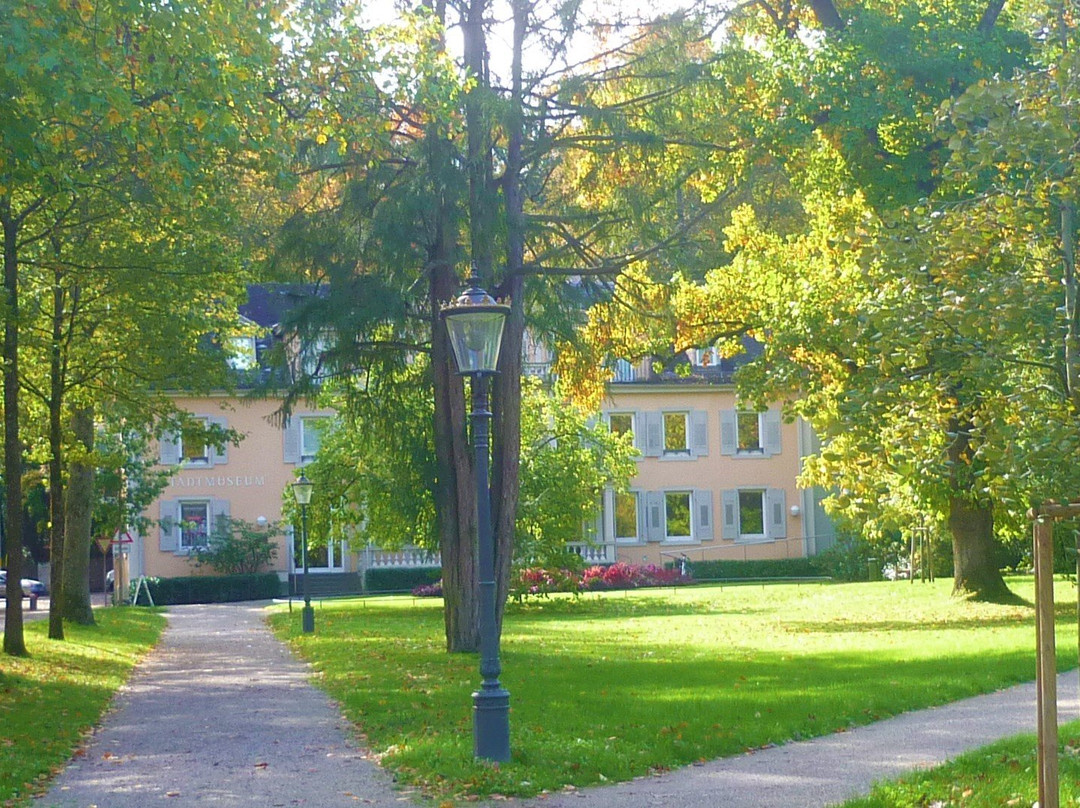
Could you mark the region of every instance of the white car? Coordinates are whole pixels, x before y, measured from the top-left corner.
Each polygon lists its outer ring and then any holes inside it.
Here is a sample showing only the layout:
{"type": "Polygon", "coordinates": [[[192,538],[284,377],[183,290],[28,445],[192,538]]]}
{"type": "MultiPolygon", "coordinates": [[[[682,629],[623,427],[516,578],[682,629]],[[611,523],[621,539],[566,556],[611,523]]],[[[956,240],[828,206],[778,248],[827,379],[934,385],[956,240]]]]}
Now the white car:
{"type": "MultiPolygon", "coordinates": [[[[29,597],[37,597],[47,595],[47,590],[44,584],[38,580],[27,578],[21,578],[21,584],[24,596],[29,597]]],[[[0,570],[0,594],[6,593],[7,578],[7,574],[6,570],[0,570]]]]}

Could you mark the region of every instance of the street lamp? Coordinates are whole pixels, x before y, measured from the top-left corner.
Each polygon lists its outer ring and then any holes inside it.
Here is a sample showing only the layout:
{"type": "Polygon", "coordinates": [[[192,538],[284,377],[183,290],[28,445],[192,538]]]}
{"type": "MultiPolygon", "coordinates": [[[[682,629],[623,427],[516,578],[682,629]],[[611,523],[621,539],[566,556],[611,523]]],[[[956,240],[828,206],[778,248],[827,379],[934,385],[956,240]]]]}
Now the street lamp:
{"type": "Polygon", "coordinates": [[[314,612],[311,606],[307,546],[308,534],[307,523],[307,507],[311,500],[314,484],[307,479],[305,474],[301,471],[301,477],[291,484],[295,499],[301,510],[301,530],[304,606],[302,610],[302,632],[311,634],[314,630],[314,612]]]}
{"type": "Polygon", "coordinates": [[[493,414],[489,411],[488,392],[490,377],[496,373],[503,329],[510,307],[499,303],[480,287],[474,268],[468,289],[455,301],[442,310],[460,374],[471,377],[472,409],[470,415],[475,462],[476,516],[479,567],[480,669],[482,680],[481,689],[474,693],[474,757],[501,762],[509,761],[509,694],[500,684],[499,636],[496,624],[496,594],[489,482],[489,424],[493,414]]]}

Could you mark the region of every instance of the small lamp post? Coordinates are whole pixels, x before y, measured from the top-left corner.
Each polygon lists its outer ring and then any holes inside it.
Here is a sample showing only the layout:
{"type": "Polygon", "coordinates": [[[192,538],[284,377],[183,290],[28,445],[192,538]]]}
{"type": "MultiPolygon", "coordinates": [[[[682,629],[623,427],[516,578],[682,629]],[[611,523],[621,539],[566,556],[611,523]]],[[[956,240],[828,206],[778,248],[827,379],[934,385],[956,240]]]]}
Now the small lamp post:
{"type": "Polygon", "coordinates": [[[311,604],[308,566],[307,543],[308,538],[307,519],[307,507],[311,500],[314,484],[307,479],[305,474],[301,471],[301,477],[291,484],[295,499],[301,510],[301,533],[303,578],[303,586],[304,606],[302,610],[302,633],[312,633],[314,629],[314,613],[311,604]]]}
{"type": "Polygon", "coordinates": [[[472,409],[470,415],[474,453],[479,573],[480,667],[482,682],[480,690],[474,693],[474,757],[501,762],[509,761],[509,694],[500,684],[499,636],[496,624],[496,594],[489,482],[489,423],[493,414],[489,411],[488,390],[490,378],[496,371],[504,324],[510,308],[498,302],[480,288],[475,268],[464,293],[442,311],[460,374],[471,377],[472,409]]]}

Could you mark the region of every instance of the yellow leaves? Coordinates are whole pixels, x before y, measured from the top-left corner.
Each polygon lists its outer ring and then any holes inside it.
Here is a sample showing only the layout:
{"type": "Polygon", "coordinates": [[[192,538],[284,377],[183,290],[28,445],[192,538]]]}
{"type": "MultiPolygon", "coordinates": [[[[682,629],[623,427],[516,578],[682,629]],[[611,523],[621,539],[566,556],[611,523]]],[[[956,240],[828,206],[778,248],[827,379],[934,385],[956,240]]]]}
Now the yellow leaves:
{"type": "Polygon", "coordinates": [[[202,110],[198,110],[192,117],[192,123],[200,133],[204,129],[209,120],[209,116],[202,110]]]}

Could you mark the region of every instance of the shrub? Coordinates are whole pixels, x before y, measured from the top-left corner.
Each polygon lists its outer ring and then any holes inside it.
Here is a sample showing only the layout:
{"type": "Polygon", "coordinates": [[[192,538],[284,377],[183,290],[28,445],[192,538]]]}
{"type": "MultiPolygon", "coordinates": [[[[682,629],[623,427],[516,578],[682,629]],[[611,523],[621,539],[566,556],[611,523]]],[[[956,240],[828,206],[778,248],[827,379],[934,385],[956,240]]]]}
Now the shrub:
{"type": "MultiPolygon", "coordinates": [[[[720,560],[691,562],[690,567],[693,577],[699,581],[754,578],[782,578],[819,577],[826,574],[822,570],[822,565],[817,558],[794,558],[784,559],[738,561],[720,560]]],[[[865,576],[865,565],[863,571],[865,576]]]]}
{"type": "Polygon", "coordinates": [[[411,594],[416,597],[443,597],[442,581],[440,580],[431,584],[423,584],[412,589],[411,594]]]}
{"type": "Polygon", "coordinates": [[[430,584],[440,581],[442,574],[441,567],[391,568],[372,568],[365,571],[364,588],[365,592],[407,592],[419,586],[430,584]]]}
{"type": "Polygon", "coordinates": [[[606,566],[597,565],[586,569],[579,574],[569,569],[552,570],[543,568],[527,568],[519,571],[511,583],[510,596],[520,602],[529,597],[545,597],[554,592],[578,593],[586,591],[629,589],[643,587],[684,585],[692,582],[691,577],[674,568],[663,568],[652,565],[644,566],[619,562],[606,566]]]}
{"type": "MultiPolygon", "coordinates": [[[[168,578],[145,578],[155,605],[168,605],[228,602],[271,599],[281,595],[282,583],[276,573],[263,573],[216,576],[192,576],[168,578]]],[[[132,592],[133,597],[135,585],[133,581],[132,592]]]]}
{"type": "Polygon", "coordinates": [[[241,519],[219,520],[216,531],[209,537],[207,545],[194,548],[189,560],[197,567],[207,566],[224,575],[253,574],[270,565],[276,556],[277,548],[272,539],[282,535],[280,527],[276,522],[263,528],[241,519]]]}

